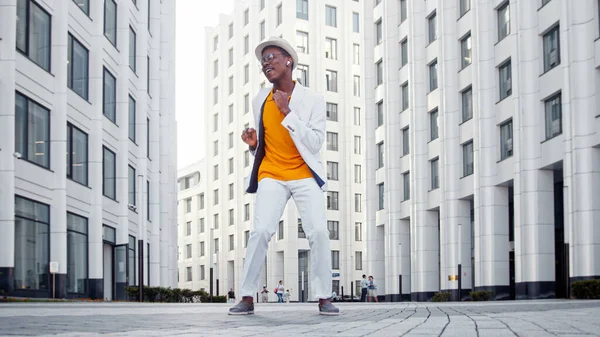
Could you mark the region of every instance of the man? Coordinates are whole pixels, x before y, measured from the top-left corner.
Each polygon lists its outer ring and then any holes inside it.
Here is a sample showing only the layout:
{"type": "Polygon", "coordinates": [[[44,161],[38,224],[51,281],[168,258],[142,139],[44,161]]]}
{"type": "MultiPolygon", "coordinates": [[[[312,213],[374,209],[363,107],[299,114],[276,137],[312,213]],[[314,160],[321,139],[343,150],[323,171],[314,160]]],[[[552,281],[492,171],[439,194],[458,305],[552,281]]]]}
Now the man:
{"type": "Polygon", "coordinates": [[[311,264],[310,277],[312,297],[319,300],[319,313],[323,315],[338,315],[340,310],[331,303],[332,286],[331,255],[329,236],[326,224],[325,202],[323,193],[326,189],[325,173],[320,157],[320,152],[326,133],[326,119],[325,102],[322,95],[317,95],[293,80],[292,73],[298,62],[298,56],[293,47],[282,38],[274,37],[256,46],[255,54],[262,66],[263,74],[274,87],[262,89],[253,101],[255,124],[259,130],[247,129],[243,131],[241,138],[249,147],[255,158],[247,192],[256,194],[254,228],[248,242],[240,292],[242,300],[228,311],[232,315],[254,314],[253,297],[265,259],[269,241],[276,232],[279,220],[290,197],[293,197],[303,222],[303,228],[307,236],[311,250],[311,264]]]}
{"type": "Polygon", "coordinates": [[[230,287],[230,291],[228,293],[228,301],[232,303],[235,303],[235,294],[232,287],[231,289],[230,287]]]}
{"type": "Polygon", "coordinates": [[[367,295],[367,291],[369,286],[369,282],[367,279],[365,274],[362,275],[361,286],[362,290],[361,291],[361,296],[360,301],[362,302],[366,302],[367,295]]]}

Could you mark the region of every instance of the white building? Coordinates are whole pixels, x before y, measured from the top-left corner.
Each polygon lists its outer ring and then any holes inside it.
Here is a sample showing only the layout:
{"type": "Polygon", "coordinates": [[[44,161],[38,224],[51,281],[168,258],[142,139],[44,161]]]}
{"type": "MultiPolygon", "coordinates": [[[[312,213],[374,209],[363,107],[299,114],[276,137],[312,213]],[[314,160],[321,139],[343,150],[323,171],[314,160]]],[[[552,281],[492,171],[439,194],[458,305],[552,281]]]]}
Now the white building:
{"type": "Polygon", "coordinates": [[[394,299],[399,295],[399,278],[401,274],[403,299],[426,300],[438,291],[451,291],[455,300],[458,296],[458,264],[462,267],[462,297],[468,295],[468,290],[494,290],[496,298],[526,299],[568,296],[568,284],[575,280],[600,277],[600,119],[597,107],[600,97],[600,37],[597,1],[535,0],[378,1],[365,0],[365,67],[366,89],[366,161],[368,262],[371,274],[380,279],[379,293],[394,299]]]}
{"type": "Polygon", "coordinates": [[[2,0],[0,6],[0,181],[0,288],[15,296],[52,297],[51,265],[57,264],[54,289],[56,297],[126,299],[125,286],[139,284],[138,264],[140,255],[143,259],[143,278],[145,285],[176,286],[176,179],[174,95],[174,41],[175,1],[114,1],[66,0],[62,1],[2,0]]]}
{"type": "MultiPolygon", "coordinates": [[[[243,178],[250,174],[253,160],[240,136],[245,125],[255,126],[250,102],[261,87],[269,86],[254,55],[254,48],[261,41],[271,36],[281,36],[298,48],[299,62],[295,75],[301,83],[313,90],[324,94],[328,108],[327,139],[323,147],[323,162],[328,164],[329,185],[327,214],[333,253],[333,290],[338,294],[351,294],[351,283],[360,278],[363,260],[362,164],[361,145],[363,107],[361,93],[359,56],[362,37],[360,21],[362,3],[343,0],[301,0],[297,1],[253,0],[236,2],[234,13],[220,16],[218,26],[207,29],[207,63],[205,78],[207,99],[205,109],[207,117],[205,194],[206,230],[199,235],[192,227],[192,236],[198,236],[200,242],[209,240],[209,228],[215,228],[209,255],[219,250],[218,261],[219,294],[223,295],[231,288],[238,293],[247,239],[252,228],[252,219],[254,195],[246,194],[243,187],[243,178]]],[[[279,229],[271,242],[264,275],[259,283],[267,285],[271,292],[279,280],[283,280],[286,289],[290,289],[292,300],[300,300],[304,272],[305,299],[309,293],[309,246],[299,223],[299,215],[291,199],[279,223],[279,229]]],[[[193,256],[192,261],[192,280],[205,278],[199,287],[208,289],[208,261],[193,256]]],[[[192,197],[191,205],[197,205],[196,197],[192,197]]],[[[218,265],[215,253],[214,268],[218,265]]],[[[180,277],[188,271],[180,270],[180,277]]]]}

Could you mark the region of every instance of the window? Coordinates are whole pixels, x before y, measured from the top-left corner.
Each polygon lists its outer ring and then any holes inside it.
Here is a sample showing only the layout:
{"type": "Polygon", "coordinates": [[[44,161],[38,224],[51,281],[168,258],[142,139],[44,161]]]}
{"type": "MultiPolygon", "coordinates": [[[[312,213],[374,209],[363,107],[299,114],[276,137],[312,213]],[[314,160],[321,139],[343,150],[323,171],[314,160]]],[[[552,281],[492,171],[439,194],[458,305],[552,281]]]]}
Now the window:
{"type": "Polygon", "coordinates": [[[339,268],[339,251],[333,250],[332,249],[331,253],[332,269],[334,269],[338,270],[339,268]]]}
{"type": "Polygon", "coordinates": [[[151,31],[151,2],[152,1],[148,0],[147,5],[147,25],[148,31],[152,36],[151,31]]]}
{"type": "Polygon", "coordinates": [[[338,113],[337,109],[338,105],[334,103],[328,103],[330,102],[326,103],[326,116],[327,120],[332,121],[338,121],[338,113]]]}
{"type": "Polygon", "coordinates": [[[307,32],[299,31],[296,32],[297,44],[297,48],[298,52],[309,54],[308,34],[307,32]]]}
{"type": "Polygon", "coordinates": [[[544,59],[544,71],[547,71],[555,67],[560,64],[560,50],[559,29],[558,25],[553,28],[547,33],[543,37],[544,59]]]}
{"type": "MultiPolygon", "coordinates": [[[[353,92],[354,96],[359,97],[360,97],[360,76],[356,75],[354,75],[353,78],[353,92]]],[[[337,83],[336,84],[336,88],[335,92],[337,92],[337,83]]],[[[337,82],[337,78],[336,81],[337,82]]]]}
{"type": "Polygon", "coordinates": [[[218,86],[217,86],[213,88],[213,104],[217,104],[219,101],[219,91],[218,86]]]}
{"type": "Polygon", "coordinates": [[[332,294],[340,294],[340,281],[338,280],[332,280],[332,294]]]}
{"type": "Polygon", "coordinates": [[[325,57],[329,59],[337,60],[337,40],[332,38],[326,38],[325,51],[325,57]]]}
{"type": "Polygon", "coordinates": [[[204,265],[200,265],[200,280],[205,280],[205,267],[204,265]]]}
{"type": "Polygon", "coordinates": [[[244,233],[244,248],[247,248],[248,243],[250,236],[250,231],[248,230],[247,229],[244,233]]]}
{"type": "Polygon", "coordinates": [[[229,149],[233,148],[233,134],[232,132],[228,134],[228,147],[229,149]]]}
{"type": "Polygon", "coordinates": [[[355,254],[355,269],[358,270],[362,270],[362,252],[358,251],[356,251],[355,254]]]}
{"type": "Polygon", "coordinates": [[[116,78],[104,67],[103,78],[103,113],[108,119],[114,123],[116,123],[116,78]]]}
{"type": "Polygon", "coordinates": [[[213,148],[214,156],[217,156],[219,152],[219,145],[218,140],[215,140],[213,143],[213,148]]]}
{"type": "Polygon", "coordinates": [[[214,201],[213,205],[218,205],[219,203],[219,190],[217,189],[216,188],[213,192],[213,201],[214,201]]]}
{"type": "Polygon", "coordinates": [[[354,154],[361,154],[362,150],[361,136],[354,136],[354,154]]]}
{"type": "MultiPolygon", "coordinates": [[[[213,215],[213,223],[214,229],[219,229],[219,215],[218,213],[213,215]]],[[[219,241],[214,241],[217,242],[219,241]]]]}
{"type": "Polygon", "coordinates": [[[362,212],[362,195],[357,193],[355,193],[355,204],[354,211],[357,212],[362,212]]]}
{"type": "Polygon", "coordinates": [[[354,125],[356,126],[360,126],[361,124],[361,111],[359,107],[354,107],[354,125]]]}
{"type": "Polygon", "coordinates": [[[219,64],[218,60],[214,60],[213,63],[213,78],[217,77],[219,72],[219,64]]]}
{"type": "Polygon", "coordinates": [[[199,256],[201,257],[205,256],[205,242],[203,241],[202,240],[199,244],[199,256]]]}
{"type": "Polygon", "coordinates": [[[13,272],[15,289],[40,290],[49,290],[51,287],[49,276],[49,258],[50,206],[17,196],[15,197],[14,258],[14,268],[13,272]]]}
{"type": "Polygon", "coordinates": [[[190,213],[192,210],[192,200],[191,198],[187,198],[186,200],[185,198],[185,209],[186,213],[190,213]]]}
{"type": "Polygon", "coordinates": [[[283,240],[284,238],[284,221],[282,220],[280,220],[278,224],[278,240],[283,240]]]}
{"type": "Polygon", "coordinates": [[[129,205],[131,205],[135,206],[136,204],[136,170],[130,165],[128,165],[128,201],[129,205]]]}
{"type": "Polygon", "coordinates": [[[468,120],[472,118],[473,117],[472,96],[472,89],[470,86],[469,88],[465,90],[461,93],[462,99],[462,120],[463,122],[468,120]]]}
{"type": "Polygon", "coordinates": [[[405,38],[405,39],[401,41],[401,46],[400,44],[401,52],[401,66],[405,66],[408,62],[408,39],[405,38]]]}
{"type": "Polygon", "coordinates": [[[198,206],[199,210],[203,210],[205,207],[205,197],[204,193],[200,193],[198,196],[198,206]]]}
{"type": "Polygon", "coordinates": [[[410,198],[410,174],[411,173],[407,172],[402,175],[403,177],[403,190],[404,200],[409,200],[410,198]]]}
{"type": "Polygon", "coordinates": [[[559,94],[545,101],[545,119],[546,139],[552,138],[562,133],[562,117],[561,98],[561,94],[559,94]]]}
{"type": "Polygon", "coordinates": [[[76,5],[87,15],[89,16],[89,1],[91,0],[73,0],[76,5]]]}
{"type": "Polygon", "coordinates": [[[84,99],[88,100],[89,90],[89,51],[76,39],[69,33],[68,40],[68,61],[67,66],[68,76],[67,81],[68,87],[84,99]]]}
{"type": "Polygon", "coordinates": [[[300,218],[298,218],[298,238],[306,238],[306,235],[304,231],[302,226],[302,222],[300,218]]]}
{"type": "Polygon", "coordinates": [[[499,67],[499,77],[500,85],[499,83],[500,91],[500,100],[504,99],[512,94],[512,89],[511,66],[511,62],[510,60],[499,67]]]}
{"type": "Polygon", "coordinates": [[[88,219],[71,213],[67,213],[67,293],[87,293],[88,266],[89,264],[88,257],[88,219]]]}
{"type": "Polygon", "coordinates": [[[339,240],[339,221],[327,221],[327,225],[329,233],[329,239],[332,240],[339,240]]]}
{"type": "Polygon", "coordinates": [[[104,34],[111,43],[116,47],[117,35],[117,3],[113,0],[105,0],[104,9],[104,34]]]}
{"type": "Polygon", "coordinates": [[[103,195],[107,197],[112,199],[116,199],[116,157],[115,153],[111,151],[103,145],[103,195]]]}
{"type": "Polygon", "coordinates": [[[247,55],[249,52],[249,37],[247,34],[244,38],[244,55],[247,55]]]}
{"type": "Polygon", "coordinates": [[[378,187],[378,210],[383,210],[384,208],[384,184],[382,183],[377,185],[378,187]]]}
{"type": "Polygon", "coordinates": [[[192,281],[192,267],[186,267],[186,281],[188,282],[192,281]]]}
{"type": "Polygon", "coordinates": [[[410,153],[410,149],[409,134],[409,127],[406,128],[402,130],[402,139],[403,155],[406,155],[410,153]]]}
{"type": "Polygon", "coordinates": [[[232,234],[233,235],[229,235],[229,249],[230,251],[234,250],[234,235],[232,234]]]}
{"type": "Polygon", "coordinates": [[[229,32],[228,36],[230,40],[232,38],[234,33],[234,29],[233,22],[228,25],[228,34],[229,32]]]}
{"type": "Polygon", "coordinates": [[[297,8],[296,13],[296,17],[300,19],[308,20],[308,0],[296,0],[297,8]]]}
{"type": "Polygon", "coordinates": [[[438,88],[437,66],[437,60],[436,58],[429,66],[429,74],[430,88],[429,86],[430,92],[438,88]]]}
{"type": "Polygon", "coordinates": [[[136,33],[130,25],[129,38],[129,64],[130,68],[134,71],[135,74],[136,70],[136,33]]]}
{"type": "Polygon", "coordinates": [[[339,206],[338,201],[339,193],[334,191],[328,191],[327,194],[327,209],[330,210],[339,210],[339,206]]]}
{"type": "MultiPolygon", "coordinates": [[[[17,92],[15,95],[15,150],[20,153],[23,159],[46,168],[50,168],[50,111],[37,103],[17,92]]],[[[87,162],[87,150],[86,153],[86,164],[87,162]]],[[[85,167],[87,172],[87,163],[85,167]]]]}
{"type": "Polygon", "coordinates": [[[439,188],[439,158],[436,158],[432,160],[430,162],[431,184],[431,190],[433,190],[439,188]]]}
{"type": "MultiPolygon", "coordinates": [[[[151,221],[151,213],[150,204],[151,198],[150,187],[150,183],[147,179],[146,184],[147,197],[146,199],[147,221],[151,221]]],[[[148,244],[149,246],[149,243],[148,244]]],[[[149,253],[149,250],[148,251],[149,253]]]]}
{"type": "Polygon", "coordinates": [[[245,94],[244,97],[244,114],[248,113],[250,109],[249,96],[249,94],[245,94]]]}
{"type": "Polygon", "coordinates": [[[381,101],[377,103],[377,125],[378,127],[383,125],[384,123],[383,103],[383,102],[384,101],[381,101]]]}
{"type": "Polygon", "coordinates": [[[360,63],[360,45],[358,44],[353,44],[353,64],[355,65],[359,65],[360,63]]]}
{"type": "Polygon", "coordinates": [[[326,5],[326,25],[329,26],[333,27],[337,27],[337,11],[336,7],[326,5]]]}
{"type": "Polygon", "coordinates": [[[383,167],[384,165],[384,143],[382,142],[378,144],[377,145],[377,167],[378,169],[383,167]]]}
{"type": "Polygon", "coordinates": [[[276,8],[276,25],[277,27],[282,24],[283,16],[282,7],[282,3],[280,3],[276,8]]]}
{"type": "Polygon", "coordinates": [[[150,58],[151,57],[147,56],[147,93],[151,98],[151,90],[150,86],[151,74],[151,67],[150,58]]]}
{"type": "MultiPolygon", "coordinates": [[[[213,251],[213,253],[215,253],[219,252],[219,240],[220,239],[216,238],[214,240],[213,248],[214,246],[213,251]]],[[[217,227],[219,226],[215,226],[215,229],[219,228],[217,227]]],[[[217,214],[214,215],[217,216],[217,214]]],[[[218,217],[217,218],[218,220],[218,217]]]]}
{"type": "Polygon", "coordinates": [[[219,43],[219,37],[218,35],[213,37],[213,51],[216,51],[218,49],[219,43]]]}
{"type": "Polygon", "coordinates": [[[469,33],[468,35],[463,38],[462,39],[460,43],[461,43],[461,67],[464,68],[472,63],[472,53],[471,38],[471,34],[469,33]]]}
{"type": "Polygon", "coordinates": [[[399,5],[400,13],[400,21],[401,23],[405,21],[407,18],[407,0],[400,0],[400,7],[399,5]]]}
{"type": "Polygon", "coordinates": [[[230,125],[233,121],[234,117],[234,111],[233,104],[232,104],[228,106],[228,122],[230,125]]]}
{"type": "MultiPolygon", "coordinates": [[[[198,233],[204,233],[205,231],[205,220],[204,218],[200,218],[198,221],[198,233]]],[[[201,248],[203,245],[203,243],[201,243],[201,248]]]]}
{"type": "Polygon", "coordinates": [[[360,222],[356,222],[354,227],[355,233],[354,231],[355,241],[362,241],[362,223],[360,222]]]}
{"type": "Polygon", "coordinates": [[[244,152],[244,167],[248,167],[249,166],[250,156],[249,151],[247,150],[245,151],[244,152]]]}
{"type": "Polygon", "coordinates": [[[16,44],[17,50],[21,52],[32,61],[44,69],[49,72],[51,65],[51,18],[49,13],[48,13],[34,1],[26,0],[18,0],[17,5],[16,44]]]}
{"type": "Polygon", "coordinates": [[[234,183],[231,183],[228,185],[229,189],[229,200],[233,200],[234,198],[234,183]]]}
{"type": "Polygon", "coordinates": [[[296,68],[299,72],[300,76],[298,79],[303,86],[308,87],[309,85],[309,67],[308,65],[298,64],[296,68]]]}
{"type": "Polygon", "coordinates": [[[213,167],[213,173],[214,181],[218,180],[219,178],[219,165],[217,164],[216,163],[213,167]]]}
{"type": "Polygon", "coordinates": [[[402,111],[404,111],[408,109],[409,107],[409,94],[408,81],[401,86],[402,104],[402,111]]]}
{"type": "Polygon", "coordinates": [[[147,158],[151,160],[150,155],[151,151],[150,144],[150,136],[151,138],[150,129],[150,120],[151,119],[147,118],[147,129],[146,127],[147,135],[146,140],[147,158]]]}
{"type": "Polygon", "coordinates": [[[128,284],[129,286],[133,286],[137,285],[136,280],[136,263],[135,265],[136,257],[136,239],[133,235],[129,235],[128,246],[128,264],[129,262],[128,271],[128,284]]]}
{"type": "Polygon", "coordinates": [[[439,130],[438,123],[438,111],[439,110],[435,109],[430,113],[430,140],[432,140],[437,139],[439,135],[438,130],[439,130]]]}
{"type": "Polygon", "coordinates": [[[233,65],[234,61],[233,48],[232,48],[228,50],[228,66],[231,67],[233,65]]]}
{"type": "Polygon", "coordinates": [[[329,91],[333,92],[337,92],[337,72],[335,71],[330,70],[326,70],[326,90],[329,91]]]}
{"type": "Polygon", "coordinates": [[[501,141],[500,145],[501,149],[501,160],[505,159],[513,155],[513,138],[512,119],[500,126],[500,133],[501,141]]]}
{"type": "MultiPolygon", "coordinates": [[[[189,222],[186,222],[186,230],[185,235],[187,236],[191,236],[191,221],[187,221],[189,222]]],[[[191,204],[191,199],[190,202],[191,204]]]]}
{"type": "Polygon", "coordinates": [[[249,9],[245,9],[244,14],[244,26],[248,25],[249,23],[249,9]]]}
{"type": "Polygon", "coordinates": [[[543,6],[550,2],[550,0],[542,0],[542,6],[543,6]]]}
{"type": "Polygon", "coordinates": [[[435,12],[428,17],[428,43],[430,43],[434,42],[437,38],[437,31],[436,16],[436,12],[435,12]]]}
{"type": "Polygon", "coordinates": [[[327,179],[329,180],[333,180],[337,181],[338,179],[338,163],[336,162],[327,161],[327,179]]]}
{"type": "Polygon", "coordinates": [[[136,102],[134,98],[130,95],[129,94],[128,116],[129,114],[128,133],[129,139],[135,143],[136,139],[136,102]]]}
{"type": "Polygon", "coordinates": [[[362,170],[361,165],[355,164],[354,167],[354,182],[357,183],[361,183],[362,181],[362,170]]]}
{"type": "Polygon", "coordinates": [[[375,66],[376,66],[376,85],[378,86],[382,84],[383,84],[383,67],[382,60],[381,60],[377,62],[375,66]]]}
{"type": "Polygon", "coordinates": [[[228,161],[228,174],[233,174],[234,172],[234,163],[233,158],[229,158],[228,161]]]}
{"type": "Polygon", "coordinates": [[[375,35],[376,44],[379,45],[383,40],[383,39],[382,20],[380,20],[375,23],[375,31],[376,37],[375,35]]]}
{"type": "Polygon", "coordinates": [[[473,174],[474,170],[473,151],[473,141],[471,140],[463,145],[463,177],[466,176],[473,174]]]}
{"type": "Polygon", "coordinates": [[[500,41],[510,34],[510,10],[509,3],[507,0],[506,3],[497,10],[498,19],[498,41],[500,41]]]}
{"type": "Polygon", "coordinates": [[[249,221],[250,219],[250,206],[249,204],[245,204],[244,207],[244,221],[249,221]]]}
{"type": "Polygon", "coordinates": [[[355,33],[359,33],[360,31],[360,22],[359,13],[353,12],[353,17],[352,15],[353,21],[353,32],[355,33]]]}
{"type": "Polygon", "coordinates": [[[463,16],[466,12],[470,10],[471,4],[471,0],[459,0],[459,16],[463,16]]]}
{"type": "Polygon", "coordinates": [[[261,21],[259,25],[260,39],[261,41],[265,39],[266,32],[265,29],[265,20],[261,21]]]}
{"type": "Polygon", "coordinates": [[[333,132],[327,132],[327,150],[334,151],[338,151],[338,134],[333,132]]]}

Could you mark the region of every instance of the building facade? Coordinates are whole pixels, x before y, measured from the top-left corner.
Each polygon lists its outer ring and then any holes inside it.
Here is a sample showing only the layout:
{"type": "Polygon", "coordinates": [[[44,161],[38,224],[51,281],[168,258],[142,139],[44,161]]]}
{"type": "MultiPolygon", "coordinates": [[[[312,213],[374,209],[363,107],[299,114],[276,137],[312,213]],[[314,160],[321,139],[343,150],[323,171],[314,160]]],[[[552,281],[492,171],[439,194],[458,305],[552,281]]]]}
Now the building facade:
{"type": "Polygon", "coordinates": [[[600,117],[595,107],[600,97],[598,1],[532,0],[381,1],[365,0],[366,136],[367,244],[369,271],[383,280],[378,292],[392,299],[428,300],[437,291],[450,291],[454,299],[464,298],[471,289],[494,291],[496,299],[522,299],[569,297],[569,284],[575,280],[600,277],[600,117]]]}
{"type": "MultiPolygon", "coordinates": [[[[206,30],[206,52],[207,66],[204,80],[206,84],[206,129],[205,222],[206,229],[204,234],[192,231],[191,235],[198,238],[192,245],[200,245],[208,240],[209,228],[213,228],[210,252],[214,257],[213,264],[219,279],[219,293],[224,294],[232,287],[237,294],[242,271],[246,244],[251,231],[254,206],[254,195],[245,193],[243,181],[250,173],[253,159],[239,135],[245,126],[255,126],[250,103],[261,87],[269,86],[254,55],[254,47],[270,36],[281,36],[298,48],[299,60],[294,76],[305,86],[324,95],[327,103],[327,135],[323,147],[323,162],[327,167],[329,186],[327,194],[327,218],[332,246],[333,292],[350,294],[352,286],[362,272],[363,255],[362,136],[362,86],[359,60],[362,37],[361,15],[363,6],[360,2],[336,0],[327,1],[305,0],[293,1],[253,0],[236,2],[234,14],[220,16],[218,25],[206,30]]],[[[270,293],[280,279],[290,291],[292,301],[307,299],[311,289],[308,280],[310,252],[295,205],[291,199],[279,223],[278,230],[271,242],[261,283],[268,286],[270,293]]],[[[192,265],[192,279],[205,278],[202,288],[208,289],[208,262],[206,258],[192,265]]],[[[196,205],[197,195],[191,198],[191,204],[196,205]]]]}
{"type": "Polygon", "coordinates": [[[126,299],[125,286],[140,284],[176,286],[176,128],[174,112],[174,41],[175,1],[124,1],[68,0],[64,1],[2,0],[0,4],[0,106],[0,288],[10,295],[32,297],[126,299]]]}

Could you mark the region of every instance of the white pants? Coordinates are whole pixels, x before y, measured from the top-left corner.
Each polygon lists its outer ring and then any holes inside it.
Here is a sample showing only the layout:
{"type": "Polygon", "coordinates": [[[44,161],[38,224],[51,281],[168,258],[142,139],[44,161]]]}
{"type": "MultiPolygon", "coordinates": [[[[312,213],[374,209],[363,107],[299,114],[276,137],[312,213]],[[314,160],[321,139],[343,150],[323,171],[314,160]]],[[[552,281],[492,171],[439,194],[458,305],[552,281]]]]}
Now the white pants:
{"type": "MultiPolygon", "coordinates": [[[[293,197],[301,217],[303,229],[308,239],[311,252],[310,271],[311,297],[315,299],[323,299],[330,298],[332,293],[332,279],[330,242],[326,219],[324,194],[316,182],[314,178],[310,178],[290,181],[280,181],[268,178],[264,178],[259,182],[256,197],[254,217],[254,228],[248,240],[245,262],[240,291],[240,296],[254,296],[257,287],[261,270],[265,261],[269,241],[276,231],[281,217],[289,198],[293,197]]],[[[289,235],[296,235],[296,230],[289,235]]]]}

